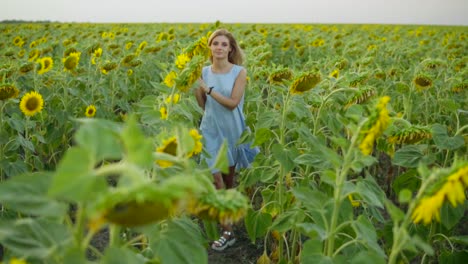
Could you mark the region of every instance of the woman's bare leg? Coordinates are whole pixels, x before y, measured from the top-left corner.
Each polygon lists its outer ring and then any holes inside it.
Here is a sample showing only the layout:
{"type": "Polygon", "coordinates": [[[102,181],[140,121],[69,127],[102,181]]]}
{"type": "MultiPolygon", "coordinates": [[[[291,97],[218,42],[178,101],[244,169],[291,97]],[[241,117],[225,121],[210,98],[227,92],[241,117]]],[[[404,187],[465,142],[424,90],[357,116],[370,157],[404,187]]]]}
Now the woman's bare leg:
{"type": "Polygon", "coordinates": [[[229,189],[234,188],[235,172],[235,166],[230,166],[229,169],[229,173],[227,174],[222,174],[223,179],[226,189],[229,189]]]}

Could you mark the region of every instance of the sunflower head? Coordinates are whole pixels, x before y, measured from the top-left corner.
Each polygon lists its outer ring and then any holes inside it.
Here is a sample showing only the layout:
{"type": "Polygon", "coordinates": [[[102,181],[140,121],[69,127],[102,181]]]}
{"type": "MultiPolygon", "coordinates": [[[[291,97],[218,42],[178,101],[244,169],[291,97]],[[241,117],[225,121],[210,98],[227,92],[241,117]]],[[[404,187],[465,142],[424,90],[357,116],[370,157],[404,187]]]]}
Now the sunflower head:
{"type": "Polygon", "coordinates": [[[293,76],[293,72],[289,69],[288,68],[284,68],[275,71],[271,73],[268,79],[271,84],[280,84],[285,81],[290,80],[291,80],[293,76]]]}
{"type": "Polygon", "coordinates": [[[38,58],[40,54],[39,50],[35,49],[34,49],[30,51],[28,55],[28,61],[34,61],[38,58]]]}
{"type": "Polygon", "coordinates": [[[430,88],[433,84],[433,82],[431,78],[427,75],[423,74],[418,74],[413,80],[414,85],[415,85],[417,90],[420,91],[430,88]]]}
{"type": "Polygon", "coordinates": [[[201,56],[196,56],[192,58],[181,72],[176,80],[176,86],[179,90],[183,92],[187,92],[196,81],[200,78],[205,59],[201,56]]]}
{"type": "Polygon", "coordinates": [[[452,92],[456,93],[460,93],[467,90],[468,86],[468,81],[466,81],[464,82],[458,83],[453,86],[451,90],[452,90],[452,92]]]}
{"type": "Polygon", "coordinates": [[[178,69],[184,69],[185,65],[190,61],[190,57],[185,53],[181,53],[183,54],[178,55],[176,60],[175,63],[178,69]]]}
{"type": "Polygon", "coordinates": [[[103,74],[107,74],[111,71],[117,68],[117,63],[113,62],[107,62],[101,67],[101,71],[103,74]]]}
{"type": "Polygon", "coordinates": [[[68,57],[64,58],[63,57],[64,70],[66,71],[70,71],[70,72],[74,71],[77,67],[78,66],[81,54],[80,52],[72,52],[68,57]]]}
{"type": "Polygon", "coordinates": [[[38,63],[40,64],[40,67],[38,71],[38,74],[43,74],[49,71],[53,68],[53,59],[50,57],[46,57],[38,59],[38,63]]]}
{"type": "Polygon", "coordinates": [[[29,72],[33,70],[34,70],[35,66],[35,63],[33,62],[27,62],[29,63],[24,63],[21,67],[20,65],[19,71],[24,74],[29,72]]]}
{"type": "Polygon", "coordinates": [[[187,156],[190,157],[191,157],[194,155],[201,153],[203,146],[201,141],[202,137],[202,135],[200,135],[197,129],[191,129],[189,133],[192,138],[194,141],[194,148],[190,151],[189,152],[187,156]]]}
{"type": "Polygon", "coordinates": [[[96,112],[96,107],[94,105],[91,105],[87,106],[87,107],[85,111],[85,116],[89,118],[91,118],[95,116],[96,112]]]}
{"type": "Polygon", "coordinates": [[[313,88],[321,81],[321,76],[319,72],[308,72],[301,75],[293,81],[293,82],[290,87],[289,91],[293,94],[301,94],[312,89],[313,88]]]}
{"type": "MultiPolygon", "coordinates": [[[[177,156],[178,143],[177,138],[174,136],[163,141],[163,146],[157,148],[155,152],[164,153],[174,156],[177,156]]],[[[174,164],[170,161],[164,160],[156,160],[156,162],[160,167],[165,168],[172,166],[174,164]]]]}
{"type": "Polygon", "coordinates": [[[177,73],[174,71],[172,71],[168,73],[164,79],[164,84],[169,87],[173,87],[175,85],[175,81],[177,77],[177,73]]]}
{"type": "Polygon", "coordinates": [[[125,66],[130,67],[132,62],[136,57],[137,59],[137,55],[132,53],[132,54],[127,55],[122,59],[121,63],[125,66]]]}
{"type": "Polygon", "coordinates": [[[16,98],[19,94],[19,91],[14,85],[10,84],[4,84],[0,85],[0,101],[5,101],[12,98],[16,98]]]}
{"type": "Polygon", "coordinates": [[[22,98],[20,102],[20,108],[23,113],[27,116],[32,116],[42,111],[44,103],[42,96],[42,95],[34,91],[25,94],[22,98]]]}

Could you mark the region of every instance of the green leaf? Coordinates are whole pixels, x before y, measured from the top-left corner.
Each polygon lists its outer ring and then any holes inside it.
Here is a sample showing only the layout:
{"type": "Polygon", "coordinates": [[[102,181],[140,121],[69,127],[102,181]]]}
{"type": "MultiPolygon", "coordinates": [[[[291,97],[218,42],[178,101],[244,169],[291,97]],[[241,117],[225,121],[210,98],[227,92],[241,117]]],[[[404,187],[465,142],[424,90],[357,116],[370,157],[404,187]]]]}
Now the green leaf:
{"type": "Polygon", "coordinates": [[[255,138],[253,142],[252,147],[259,146],[264,143],[271,139],[272,135],[273,134],[269,128],[260,128],[255,131],[255,138]]]}
{"type": "Polygon", "coordinates": [[[368,178],[357,181],[356,190],[361,197],[362,197],[365,202],[371,205],[376,206],[380,208],[383,208],[383,203],[385,198],[385,194],[377,183],[372,178],[368,177],[368,178]]]}
{"type": "Polygon", "coordinates": [[[77,202],[79,201],[92,200],[94,196],[100,193],[106,186],[104,178],[97,178],[93,170],[94,162],[88,150],[78,147],[71,147],[66,153],[63,159],[59,162],[49,190],[49,195],[77,202]]]}
{"type": "Polygon", "coordinates": [[[450,237],[450,240],[455,243],[463,244],[464,245],[468,245],[468,235],[461,235],[459,236],[454,236],[450,237]]]}
{"type": "Polygon", "coordinates": [[[334,263],[332,259],[329,257],[323,255],[322,253],[323,243],[318,239],[311,238],[313,239],[309,239],[304,243],[303,250],[301,250],[300,261],[300,263],[305,264],[330,264],[334,263]]]}
{"type": "Polygon", "coordinates": [[[374,252],[378,254],[381,258],[385,258],[385,253],[377,242],[377,236],[375,228],[371,221],[365,216],[364,215],[360,215],[354,222],[355,228],[357,234],[357,238],[366,241],[366,246],[374,252]]]}
{"type": "Polygon", "coordinates": [[[277,216],[271,227],[272,230],[275,230],[279,232],[285,232],[291,230],[295,225],[298,221],[297,220],[298,216],[299,218],[298,211],[287,211],[277,216]]]}
{"type": "Polygon", "coordinates": [[[128,121],[122,132],[122,138],[125,148],[128,161],[137,165],[143,168],[150,168],[154,162],[152,154],[154,151],[154,147],[151,140],[145,138],[145,137],[141,130],[138,126],[135,116],[130,116],[128,121]]]}
{"type": "Polygon", "coordinates": [[[421,182],[421,180],[416,169],[411,169],[406,172],[400,175],[393,181],[392,186],[394,192],[397,193],[404,189],[408,189],[413,192],[417,191],[419,189],[421,182]]]}
{"type": "Polygon", "coordinates": [[[409,145],[403,147],[396,152],[393,159],[393,164],[409,168],[413,168],[417,167],[420,162],[424,164],[432,164],[434,161],[434,157],[431,155],[426,155],[425,153],[427,150],[427,145],[409,145]]]}
{"type": "Polygon", "coordinates": [[[391,201],[387,200],[385,200],[385,205],[393,221],[393,222],[397,223],[401,221],[404,217],[405,215],[402,210],[395,206],[391,201]]]}
{"type": "Polygon", "coordinates": [[[0,222],[0,241],[3,246],[13,252],[13,254],[19,257],[30,257],[43,259],[47,263],[47,259],[55,255],[60,255],[63,250],[71,243],[71,235],[69,232],[67,227],[54,220],[23,218],[12,222],[0,222]]]}
{"type": "Polygon", "coordinates": [[[440,255],[438,259],[438,263],[443,264],[456,264],[465,263],[468,258],[468,251],[466,250],[462,251],[458,251],[454,252],[448,251],[443,251],[440,255]]]}
{"type": "Polygon", "coordinates": [[[100,262],[100,263],[105,264],[126,264],[130,263],[135,264],[143,264],[147,263],[148,260],[146,259],[141,255],[134,252],[129,249],[125,248],[110,247],[105,250],[104,255],[100,262]]]}
{"type": "Polygon", "coordinates": [[[244,221],[247,232],[252,243],[256,243],[255,242],[257,238],[265,236],[265,235],[272,223],[272,217],[271,215],[267,213],[263,213],[260,211],[254,211],[251,209],[249,209],[245,218],[244,221]]]}
{"type": "Polygon", "coordinates": [[[174,219],[166,222],[159,231],[151,234],[149,234],[150,239],[150,247],[160,259],[162,263],[178,263],[182,264],[187,263],[187,264],[196,263],[208,263],[208,259],[207,252],[204,246],[205,242],[199,230],[199,227],[188,219],[174,219]]]}
{"type": "Polygon", "coordinates": [[[434,255],[434,251],[432,247],[427,243],[420,238],[420,237],[416,235],[411,238],[411,242],[417,247],[424,251],[427,254],[431,256],[434,255]]]}
{"type": "Polygon", "coordinates": [[[353,264],[369,263],[376,264],[385,264],[386,262],[385,258],[378,254],[377,254],[373,251],[360,251],[359,253],[352,258],[350,263],[353,264]]]}
{"type": "Polygon", "coordinates": [[[60,216],[64,215],[67,209],[67,206],[54,200],[47,196],[47,192],[52,178],[52,173],[41,172],[39,173],[31,173],[13,177],[6,181],[0,183],[0,203],[14,210],[25,214],[29,214],[37,216],[60,216]]]}
{"type": "Polygon", "coordinates": [[[225,140],[221,146],[218,152],[218,154],[215,161],[214,168],[218,169],[223,173],[228,173],[229,171],[229,162],[227,154],[227,141],[225,140]]]}
{"type": "Polygon", "coordinates": [[[447,133],[447,128],[445,125],[435,124],[432,127],[432,136],[434,141],[438,148],[443,149],[450,150],[454,150],[464,146],[465,143],[463,138],[461,135],[457,135],[453,137],[449,137],[447,133]]]}
{"type": "Polygon", "coordinates": [[[455,208],[451,206],[448,202],[445,202],[442,207],[441,210],[441,222],[444,226],[446,229],[450,230],[463,218],[465,210],[465,204],[459,205],[455,208]]]}
{"type": "Polygon", "coordinates": [[[411,191],[407,189],[402,189],[398,194],[398,198],[400,203],[405,204],[403,203],[408,203],[412,198],[412,193],[411,191]]]}
{"type": "Polygon", "coordinates": [[[118,124],[110,121],[97,119],[81,119],[80,121],[83,123],[76,133],[74,137],[77,143],[89,152],[91,156],[97,162],[103,160],[118,160],[122,158],[123,151],[119,135],[120,131],[118,124]]]}
{"type": "Polygon", "coordinates": [[[284,146],[280,144],[274,144],[272,148],[272,152],[274,157],[284,168],[286,173],[292,170],[295,166],[291,151],[288,149],[284,148],[284,146]]]}

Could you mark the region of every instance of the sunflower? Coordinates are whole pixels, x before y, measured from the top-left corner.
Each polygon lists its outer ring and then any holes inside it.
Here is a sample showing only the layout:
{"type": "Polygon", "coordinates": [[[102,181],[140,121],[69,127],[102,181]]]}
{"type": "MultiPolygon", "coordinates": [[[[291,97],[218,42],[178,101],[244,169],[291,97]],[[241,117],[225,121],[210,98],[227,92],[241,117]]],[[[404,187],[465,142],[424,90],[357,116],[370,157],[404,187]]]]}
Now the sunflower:
{"type": "Polygon", "coordinates": [[[128,69],[127,72],[127,76],[132,76],[134,72],[132,69],[128,69]]]}
{"type": "MultiPolygon", "coordinates": [[[[177,139],[175,136],[168,139],[163,142],[163,146],[156,149],[156,152],[163,153],[165,153],[173,156],[177,156],[177,152],[178,144],[177,139]]],[[[156,160],[157,164],[163,168],[166,168],[171,166],[174,164],[170,161],[164,160],[156,160]]]]}
{"type": "Polygon", "coordinates": [[[137,53],[139,53],[139,52],[144,50],[148,43],[146,41],[142,41],[144,42],[140,43],[137,49],[137,53]]]}
{"type": "Polygon", "coordinates": [[[168,117],[168,113],[166,108],[165,107],[161,107],[159,111],[160,111],[161,117],[162,120],[166,120],[168,117]]]}
{"type": "Polygon", "coordinates": [[[40,69],[38,70],[38,74],[43,74],[51,70],[53,66],[53,59],[50,57],[46,57],[38,59],[38,63],[40,64],[40,69]]]}
{"type": "Polygon", "coordinates": [[[29,72],[33,70],[34,70],[35,64],[36,63],[31,62],[27,62],[29,63],[26,63],[21,66],[20,65],[19,71],[24,74],[29,72]]]}
{"type": "Polygon", "coordinates": [[[131,54],[127,55],[122,59],[121,63],[125,66],[130,67],[132,64],[132,62],[136,57],[137,59],[137,55],[135,54],[131,54]]]}
{"type": "Polygon", "coordinates": [[[87,117],[91,118],[95,116],[96,112],[96,107],[93,105],[88,105],[85,111],[86,118],[87,117]]]}
{"type": "Polygon", "coordinates": [[[296,79],[294,81],[291,85],[289,91],[293,94],[301,94],[313,88],[321,81],[321,77],[320,73],[316,72],[309,72],[303,74],[296,79]]]}
{"type": "Polygon", "coordinates": [[[24,41],[20,36],[16,36],[13,40],[13,44],[18,47],[22,47],[24,45],[24,41]]]}
{"type": "Polygon", "coordinates": [[[186,64],[190,61],[190,57],[186,54],[184,53],[179,55],[178,55],[175,63],[177,67],[177,68],[182,69],[184,68],[186,64]]]}
{"type": "Polygon", "coordinates": [[[125,49],[128,50],[133,46],[133,42],[129,41],[131,42],[127,42],[125,45],[125,49]]]}
{"type": "Polygon", "coordinates": [[[29,46],[31,49],[36,47],[38,44],[36,41],[32,41],[29,46]]]}
{"type": "Polygon", "coordinates": [[[172,71],[168,73],[164,79],[164,84],[165,84],[169,87],[173,87],[175,83],[175,81],[177,77],[177,76],[176,72],[172,71]]]}
{"type": "Polygon", "coordinates": [[[17,97],[19,93],[19,91],[14,85],[8,84],[3,84],[1,85],[0,86],[0,101],[2,101],[17,97]]]}
{"type": "Polygon", "coordinates": [[[63,58],[64,69],[65,71],[69,71],[71,72],[75,70],[79,63],[81,52],[71,52],[70,55],[65,58],[63,58]]]}
{"type": "Polygon", "coordinates": [[[287,80],[291,80],[293,76],[293,72],[289,69],[288,68],[284,68],[275,71],[271,73],[268,79],[271,84],[280,84],[285,81],[287,80]]]}
{"type": "Polygon", "coordinates": [[[339,72],[340,74],[339,69],[336,69],[334,70],[330,73],[330,77],[332,77],[336,79],[339,77],[339,72]]]}
{"type": "Polygon", "coordinates": [[[177,94],[171,95],[170,96],[166,98],[165,102],[167,103],[165,104],[171,104],[169,103],[177,104],[179,102],[180,98],[180,94],[176,93],[177,94]]]}
{"type": "Polygon", "coordinates": [[[187,155],[188,157],[192,157],[194,155],[201,153],[203,146],[201,142],[202,137],[203,139],[202,135],[200,135],[197,129],[191,129],[189,133],[190,135],[194,141],[195,145],[193,149],[187,155]]]}
{"type": "Polygon", "coordinates": [[[431,87],[433,83],[432,79],[428,76],[424,74],[419,74],[413,79],[413,83],[415,84],[417,90],[420,91],[427,89],[431,87]]]}
{"type": "Polygon", "coordinates": [[[188,65],[185,65],[185,67],[180,73],[176,81],[176,85],[177,89],[183,92],[187,92],[196,81],[200,78],[205,59],[201,56],[195,56],[189,61],[188,65]]]}
{"type": "Polygon", "coordinates": [[[368,123],[364,125],[367,128],[362,130],[363,138],[359,146],[359,148],[364,155],[368,155],[372,153],[374,145],[375,140],[382,135],[385,130],[388,126],[390,121],[388,111],[386,106],[390,100],[390,96],[381,97],[373,114],[369,119],[368,123]]]}
{"type": "Polygon", "coordinates": [[[40,53],[39,50],[35,49],[33,50],[31,50],[28,55],[28,61],[34,61],[38,58],[40,53]]]}
{"type": "Polygon", "coordinates": [[[20,102],[20,108],[23,113],[27,116],[32,116],[36,114],[37,113],[42,111],[44,102],[41,94],[38,93],[34,91],[25,94],[22,98],[20,102]]]}
{"type": "Polygon", "coordinates": [[[107,74],[111,71],[117,68],[117,63],[113,62],[107,62],[101,67],[101,71],[103,74],[107,74]]]}

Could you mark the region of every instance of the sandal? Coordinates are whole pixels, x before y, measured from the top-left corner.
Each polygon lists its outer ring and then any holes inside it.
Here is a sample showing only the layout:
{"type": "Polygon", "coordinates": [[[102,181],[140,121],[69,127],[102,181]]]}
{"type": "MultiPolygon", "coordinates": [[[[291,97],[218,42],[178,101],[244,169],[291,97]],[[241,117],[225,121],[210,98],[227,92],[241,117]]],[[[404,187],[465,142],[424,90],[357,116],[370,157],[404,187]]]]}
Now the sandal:
{"type": "Polygon", "coordinates": [[[212,250],[213,249],[217,251],[222,251],[229,246],[232,246],[235,242],[236,240],[232,233],[233,232],[225,231],[224,231],[222,236],[217,240],[213,242],[212,246],[212,250]],[[228,236],[228,238],[224,237],[227,236],[228,236]]]}

